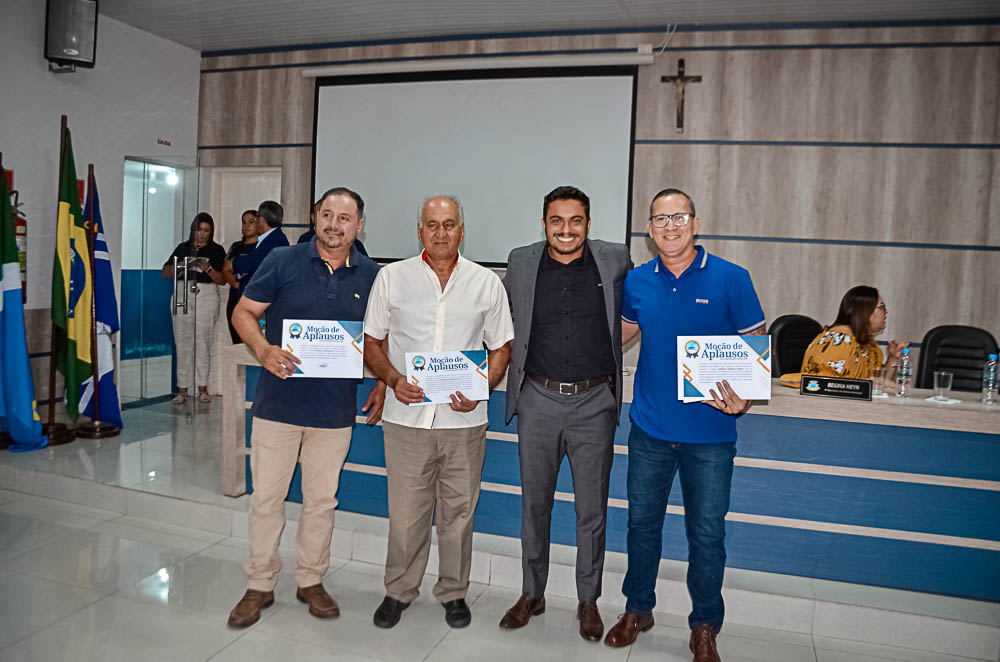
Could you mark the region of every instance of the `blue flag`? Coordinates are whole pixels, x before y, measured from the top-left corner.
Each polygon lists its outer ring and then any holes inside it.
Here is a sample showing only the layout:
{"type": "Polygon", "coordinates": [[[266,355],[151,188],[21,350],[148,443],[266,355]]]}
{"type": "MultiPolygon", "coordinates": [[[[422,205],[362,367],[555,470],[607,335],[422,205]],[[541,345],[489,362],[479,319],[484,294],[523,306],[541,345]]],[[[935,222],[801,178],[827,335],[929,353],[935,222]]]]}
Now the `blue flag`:
{"type": "Polygon", "coordinates": [[[37,411],[33,382],[26,342],[20,271],[16,241],[14,220],[5,171],[0,167],[0,268],[2,272],[2,281],[0,303],[0,364],[2,371],[0,378],[0,420],[12,439],[10,451],[24,451],[40,449],[47,445],[47,437],[42,434],[41,421],[37,411]]]}
{"type": "Polygon", "coordinates": [[[94,243],[94,289],[96,326],[97,362],[99,377],[99,390],[100,409],[99,416],[93,416],[93,379],[90,375],[80,386],[79,411],[92,419],[112,423],[121,429],[123,427],[117,390],[114,380],[112,345],[110,335],[119,330],[119,316],[109,252],[104,233],[99,206],[99,198],[95,179],[91,178],[88,183],[92,191],[83,215],[85,219],[93,219],[96,231],[94,243]]]}

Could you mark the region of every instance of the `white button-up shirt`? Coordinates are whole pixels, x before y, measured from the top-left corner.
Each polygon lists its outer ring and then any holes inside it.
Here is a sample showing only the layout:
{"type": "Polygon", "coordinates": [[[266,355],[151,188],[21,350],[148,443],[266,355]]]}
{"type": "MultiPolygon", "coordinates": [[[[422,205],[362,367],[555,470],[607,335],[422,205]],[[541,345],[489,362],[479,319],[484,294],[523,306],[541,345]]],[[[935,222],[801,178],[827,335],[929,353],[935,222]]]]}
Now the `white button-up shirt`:
{"type": "MultiPolygon", "coordinates": [[[[443,290],[437,275],[421,255],[389,264],[380,269],[371,290],[364,322],[364,333],[379,340],[389,336],[388,357],[395,369],[406,375],[405,352],[477,350],[485,346],[490,350],[498,349],[515,337],[506,292],[499,277],[492,271],[460,256],[443,290]]],[[[392,423],[423,429],[476,427],[487,422],[487,403],[483,400],[472,412],[456,412],[448,404],[409,406],[402,403],[388,389],[382,419],[392,423]]]]}

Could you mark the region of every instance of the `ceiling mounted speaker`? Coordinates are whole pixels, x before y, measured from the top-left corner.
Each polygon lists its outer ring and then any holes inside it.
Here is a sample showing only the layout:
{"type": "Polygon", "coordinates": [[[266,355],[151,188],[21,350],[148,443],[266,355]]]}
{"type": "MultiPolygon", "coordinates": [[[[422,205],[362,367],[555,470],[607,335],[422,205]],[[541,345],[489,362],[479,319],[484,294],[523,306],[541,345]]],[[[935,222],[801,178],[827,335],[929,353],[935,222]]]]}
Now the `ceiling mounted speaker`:
{"type": "Polygon", "coordinates": [[[47,0],[46,19],[45,57],[51,63],[65,66],[69,71],[79,67],[93,68],[95,63],[98,4],[97,0],[47,0]]]}

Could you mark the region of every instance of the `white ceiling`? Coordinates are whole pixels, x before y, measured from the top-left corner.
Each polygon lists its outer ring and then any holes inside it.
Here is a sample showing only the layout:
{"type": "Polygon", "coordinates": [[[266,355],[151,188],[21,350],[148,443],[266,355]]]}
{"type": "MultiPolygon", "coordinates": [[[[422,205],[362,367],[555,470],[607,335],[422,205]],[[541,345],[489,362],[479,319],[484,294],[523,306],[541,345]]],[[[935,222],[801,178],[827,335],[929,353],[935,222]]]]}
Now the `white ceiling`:
{"type": "Polygon", "coordinates": [[[1000,3],[996,0],[99,0],[100,13],[200,51],[209,51],[322,43],[461,35],[580,30],[630,29],[674,25],[751,23],[908,21],[1000,18],[1000,3]]]}

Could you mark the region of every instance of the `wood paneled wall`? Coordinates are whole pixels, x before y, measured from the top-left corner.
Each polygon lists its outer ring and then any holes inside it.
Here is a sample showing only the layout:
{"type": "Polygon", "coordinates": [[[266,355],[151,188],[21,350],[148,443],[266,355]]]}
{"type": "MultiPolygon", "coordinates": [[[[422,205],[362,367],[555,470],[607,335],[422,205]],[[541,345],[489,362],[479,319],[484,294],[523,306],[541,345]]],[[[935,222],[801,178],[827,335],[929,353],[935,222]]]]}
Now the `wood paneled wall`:
{"type": "MultiPolygon", "coordinates": [[[[881,290],[890,312],[886,335],[918,342],[928,328],[945,323],[973,324],[1000,335],[1000,29],[994,26],[695,32],[674,34],[653,66],[640,66],[633,189],[632,252],[637,264],[651,258],[655,249],[644,235],[649,199],[661,187],[676,186],[692,194],[702,221],[703,244],[711,251],[750,269],[769,320],[786,313],[804,313],[830,323],[844,290],[864,282],[881,290]],[[684,134],[675,132],[674,87],[659,82],[661,76],[675,73],[679,58],[685,58],[687,74],[702,75],[703,82],[687,86],[684,134]]],[[[282,201],[290,222],[304,222],[309,206],[314,80],[302,77],[302,65],[447,55],[617,49],[662,41],[660,34],[621,34],[413,43],[204,58],[201,79],[199,149],[201,166],[280,165],[283,169],[282,201]]]]}

